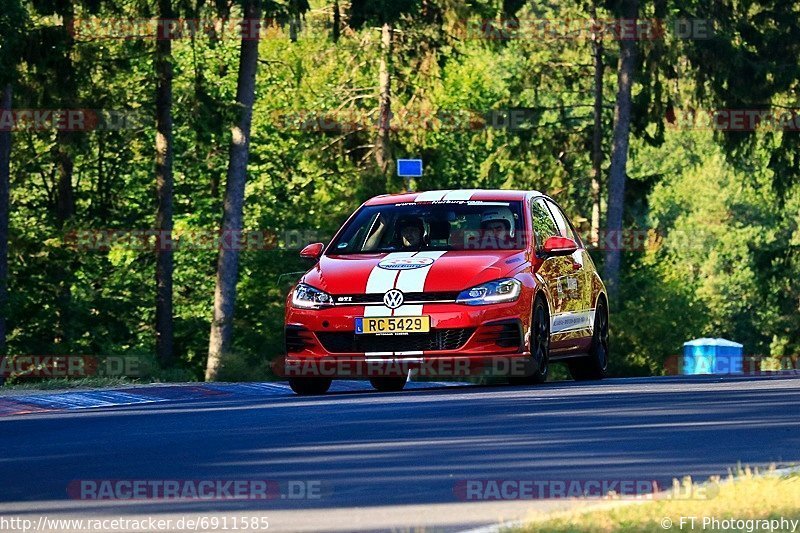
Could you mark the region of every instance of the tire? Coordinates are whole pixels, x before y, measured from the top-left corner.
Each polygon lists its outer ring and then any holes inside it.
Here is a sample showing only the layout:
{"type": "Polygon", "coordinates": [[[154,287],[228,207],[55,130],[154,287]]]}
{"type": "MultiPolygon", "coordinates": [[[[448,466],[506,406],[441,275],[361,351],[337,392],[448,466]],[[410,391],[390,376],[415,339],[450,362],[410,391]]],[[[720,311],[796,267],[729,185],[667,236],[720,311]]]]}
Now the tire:
{"type": "Polygon", "coordinates": [[[571,375],[575,381],[598,380],[603,379],[607,374],[609,347],[609,332],[608,311],[606,301],[601,298],[598,302],[595,315],[595,324],[589,356],[568,361],[568,367],[571,375]]]}
{"type": "Polygon", "coordinates": [[[397,392],[403,390],[407,381],[407,377],[378,377],[376,378],[371,378],[370,382],[375,389],[380,392],[397,392]]]}
{"type": "Polygon", "coordinates": [[[537,296],[534,302],[532,313],[530,341],[530,349],[531,357],[528,366],[528,373],[524,376],[509,376],[509,383],[513,385],[531,385],[545,382],[548,376],[549,368],[550,324],[548,307],[545,299],[541,296],[537,296]]]}
{"type": "Polygon", "coordinates": [[[299,395],[320,395],[326,393],[330,388],[332,380],[328,378],[321,378],[316,377],[312,378],[289,378],[289,385],[294,392],[299,395]]]}

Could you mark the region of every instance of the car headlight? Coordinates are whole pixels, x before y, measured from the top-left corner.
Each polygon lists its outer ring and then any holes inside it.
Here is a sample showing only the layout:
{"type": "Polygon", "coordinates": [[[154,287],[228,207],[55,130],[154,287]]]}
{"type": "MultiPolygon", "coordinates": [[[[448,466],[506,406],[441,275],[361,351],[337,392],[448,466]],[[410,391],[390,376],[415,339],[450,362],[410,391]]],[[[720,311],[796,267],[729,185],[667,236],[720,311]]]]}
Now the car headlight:
{"type": "Polygon", "coordinates": [[[509,278],[488,282],[461,292],[455,302],[470,305],[485,305],[489,304],[511,302],[517,300],[521,292],[521,284],[517,279],[509,278]]]}
{"type": "Polygon", "coordinates": [[[317,309],[333,305],[333,298],[325,292],[308,285],[300,283],[296,286],[293,292],[292,301],[292,305],[295,307],[309,309],[317,309]]]}

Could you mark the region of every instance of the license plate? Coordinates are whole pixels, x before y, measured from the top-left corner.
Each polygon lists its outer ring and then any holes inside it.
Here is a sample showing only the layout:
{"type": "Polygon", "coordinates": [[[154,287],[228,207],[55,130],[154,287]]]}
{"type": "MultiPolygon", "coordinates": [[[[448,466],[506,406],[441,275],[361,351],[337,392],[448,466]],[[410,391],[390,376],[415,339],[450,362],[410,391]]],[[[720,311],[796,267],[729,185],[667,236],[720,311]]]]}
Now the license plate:
{"type": "Polygon", "coordinates": [[[355,334],[394,334],[417,333],[424,333],[430,331],[430,316],[400,316],[396,317],[355,317],[355,334]]]}

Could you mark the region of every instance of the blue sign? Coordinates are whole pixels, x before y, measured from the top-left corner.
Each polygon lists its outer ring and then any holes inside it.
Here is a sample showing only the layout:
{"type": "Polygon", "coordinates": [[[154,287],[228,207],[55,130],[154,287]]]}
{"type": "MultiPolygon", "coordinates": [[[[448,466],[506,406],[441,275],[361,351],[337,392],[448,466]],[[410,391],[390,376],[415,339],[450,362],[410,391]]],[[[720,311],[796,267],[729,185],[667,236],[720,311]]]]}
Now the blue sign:
{"type": "Polygon", "coordinates": [[[397,175],[401,177],[421,177],[423,174],[423,167],[421,159],[397,159],[397,175]]]}

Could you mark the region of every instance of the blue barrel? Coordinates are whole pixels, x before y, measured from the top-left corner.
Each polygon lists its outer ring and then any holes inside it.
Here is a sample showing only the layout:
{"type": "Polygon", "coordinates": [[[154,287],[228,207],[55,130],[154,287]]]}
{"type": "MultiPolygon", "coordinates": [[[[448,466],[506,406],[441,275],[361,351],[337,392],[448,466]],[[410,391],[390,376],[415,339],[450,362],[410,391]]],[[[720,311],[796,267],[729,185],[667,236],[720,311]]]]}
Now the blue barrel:
{"type": "Polygon", "coordinates": [[[743,345],[729,340],[718,338],[701,338],[684,343],[684,354],[681,369],[681,374],[741,374],[743,369],[743,345]]]}

